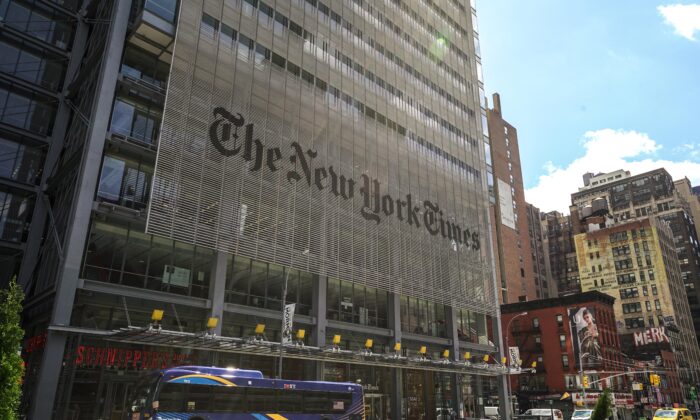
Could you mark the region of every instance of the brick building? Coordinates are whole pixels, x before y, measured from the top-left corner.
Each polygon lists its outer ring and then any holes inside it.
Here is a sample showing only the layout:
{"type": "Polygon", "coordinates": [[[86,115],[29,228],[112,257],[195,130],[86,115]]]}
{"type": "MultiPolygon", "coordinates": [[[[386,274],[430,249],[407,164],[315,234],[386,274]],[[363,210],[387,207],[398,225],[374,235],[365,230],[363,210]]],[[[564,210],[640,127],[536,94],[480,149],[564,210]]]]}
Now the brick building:
{"type": "MultiPolygon", "coordinates": [[[[511,379],[512,394],[517,398],[520,410],[539,406],[548,407],[550,402],[568,414],[572,408],[571,400],[559,401],[564,392],[575,393],[581,390],[578,350],[579,344],[579,328],[575,316],[585,308],[591,313],[598,332],[598,350],[588,358],[583,358],[585,370],[591,384],[590,391],[601,390],[604,381],[598,381],[621,372],[623,361],[620,349],[620,341],[616,333],[614,310],[615,297],[594,291],[555,298],[501,305],[503,331],[510,347],[518,346],[523,366],[528,367],[537,362],[535,374],[513,375],[511,379]],[[572,339],[572,325],[576,325],[577,333],[572,339]]],[[[618,393],[629,393],[630,386],[624,377],[616,377],[605,382],[605,387],[609,387],[618,393]]]]}
{"type": "Polygon", "coordinates": [[[490,208],[496,263],[496,273],[500,283],[501,291],[499,295],[502,303],[509,303],[539,298],[533,268],[532,253],[528,231],[528,224],[517,132],[516,128],[503,119],[500,97],[497,93],[493,95],[493,108],[488,110],[488,131],[490,135],[490,163],[493,169],[493,179],[488,182],[493,185],[492,204],[490,208]]]}

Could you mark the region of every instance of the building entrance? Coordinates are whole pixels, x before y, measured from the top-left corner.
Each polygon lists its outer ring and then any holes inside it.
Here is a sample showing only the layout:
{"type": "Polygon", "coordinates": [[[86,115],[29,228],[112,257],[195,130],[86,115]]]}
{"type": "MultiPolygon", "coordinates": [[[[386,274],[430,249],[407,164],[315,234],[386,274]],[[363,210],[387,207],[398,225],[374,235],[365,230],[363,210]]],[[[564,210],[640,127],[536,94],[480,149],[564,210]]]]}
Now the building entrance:
{"type": "Polygon", "coordinates": [[[389,411],[389,396],[382,394],[374,394],[370,393],[364,395],[365,405],[365,415],[367,420],[384,420],[390,418],[389,411]]]}
{"type": "Polygon", "coordinates": [[[135,385],[136,375],[130,375],[125,376],[119,375],[107,375],[98,387],[97,396],[95,403],[94,418],[106,420],[121,420],[130,401],[131,394],[135,385]]]}

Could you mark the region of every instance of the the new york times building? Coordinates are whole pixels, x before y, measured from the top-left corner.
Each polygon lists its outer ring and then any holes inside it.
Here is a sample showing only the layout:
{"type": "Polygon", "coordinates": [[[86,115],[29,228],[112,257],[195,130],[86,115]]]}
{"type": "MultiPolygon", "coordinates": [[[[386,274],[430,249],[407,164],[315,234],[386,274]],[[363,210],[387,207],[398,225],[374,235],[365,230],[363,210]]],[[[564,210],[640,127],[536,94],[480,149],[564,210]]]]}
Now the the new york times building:
{"type": "Polygon", "coordinates": [[[253,338],[256,326],[265,325],[259,341],[280,342],[282,303],[294,303],[293,339],[314,351],[283,358],[282,377],[292,379],[360,382],[369,418],[435,418],[449,412],[466,417],[484,417],[484,406],[498,404],[498,382],[495,375],[441,370],[439,360],[480,362],[485,354],[498,357],[497,311],[488,223],[488,172],[480,57],[474,5],[458,0],[185,0],[112,0],[83,8],[87,18],[75,22],[65,86],[69,100],[58,105],[55,159],[44,175],[48,200],[38,199],[34,215],[44,229],[30,230],[27,256],[20,266],[19,277],[28,292],[24,354],[27,366],[25,411],[39,418],[111,418],[125,410],[134,381],[143,371],[185,363],[255,369],[275,378],[280,358],[255,346],[213,349],[210,343],[226,337],[253,338]],[[152,342],[124,333],[149,327],[153,309],[163,310],[162,330],[177,338],[152,342]],[[176,334],[208,334],[208,349],[199,340],[181,341],[176,334]],[[406,359],[404,364],[379,363],[384,354],[406,359]],[[361,350],[377,357],[355,357],[361,350]],[[334,349],[337,359],[321,356],[334,349]]]}

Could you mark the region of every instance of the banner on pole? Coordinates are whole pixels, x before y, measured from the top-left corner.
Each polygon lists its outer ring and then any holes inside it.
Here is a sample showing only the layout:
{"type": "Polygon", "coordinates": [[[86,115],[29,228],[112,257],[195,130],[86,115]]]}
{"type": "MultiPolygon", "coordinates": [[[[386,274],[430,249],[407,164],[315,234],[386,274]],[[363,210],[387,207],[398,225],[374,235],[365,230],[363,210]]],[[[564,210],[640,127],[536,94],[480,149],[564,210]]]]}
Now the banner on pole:
{"type": "Polygon", "coordinates": [[[292,338],[293,324],[293,320],[295,309],[295,303],[290,304],[286,304],[284,310],[283,314],[282,331],[282,343],[291,343],[292,338]]]}
{"type": "Polygon", "coordinates": [[[521,362],[519,350],[520,349],[516,346],[512,347],[509,347],[509,366],[512,368],[517,368],[520,366],[521,362]]]}

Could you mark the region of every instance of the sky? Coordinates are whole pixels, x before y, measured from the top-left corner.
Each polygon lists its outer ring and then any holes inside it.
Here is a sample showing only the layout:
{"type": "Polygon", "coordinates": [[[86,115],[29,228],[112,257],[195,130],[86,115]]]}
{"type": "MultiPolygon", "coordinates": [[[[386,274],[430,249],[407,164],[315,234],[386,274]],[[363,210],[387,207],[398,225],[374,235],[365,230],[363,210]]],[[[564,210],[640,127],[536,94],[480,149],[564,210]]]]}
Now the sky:
{"type": "Polygon", "coordinates": [[[661,0],[476,0],[486,93],[489,99],[494,92],[500,93],[503,117],[517,128],[526,199],[543,211],[557,210],[568,214],[571,193],[583,186],[582,175],[586,172],[609,172],[619,169],[629,170],[633,175],[664,166],[676,180],[687,176],[693,185],[700,185],[700,1],[665,2],[661,0]]]}

